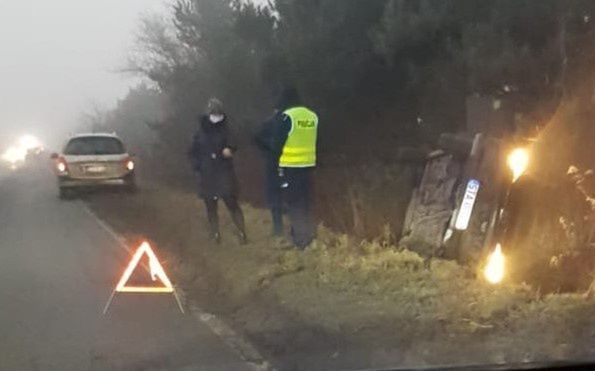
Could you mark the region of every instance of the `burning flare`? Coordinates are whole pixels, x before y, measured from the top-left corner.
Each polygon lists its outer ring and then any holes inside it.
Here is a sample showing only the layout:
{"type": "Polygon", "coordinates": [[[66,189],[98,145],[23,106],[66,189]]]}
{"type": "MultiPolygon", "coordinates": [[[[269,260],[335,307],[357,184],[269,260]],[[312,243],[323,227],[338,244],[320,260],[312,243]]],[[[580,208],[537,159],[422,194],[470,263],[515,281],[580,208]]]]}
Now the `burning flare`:
{"type": "Polygon", "coordinates": [[[527,169],[529,165],[529,150],[522,148],[517,148],[512,151],[509,155],[507,159],[507,163],[509,167],[513,174],[513,182],[515,182],[524,174],[527,169]]]}
{"type": "Polygon", "coordinates": [[[488,259],[487,264],[484,271],[484,276],[487,281],[493,284],[498,284],[503,280],[505,272],[505,258],[502,252],[501,244],[497,244],[493,252],[489,255],[488,259]]]}

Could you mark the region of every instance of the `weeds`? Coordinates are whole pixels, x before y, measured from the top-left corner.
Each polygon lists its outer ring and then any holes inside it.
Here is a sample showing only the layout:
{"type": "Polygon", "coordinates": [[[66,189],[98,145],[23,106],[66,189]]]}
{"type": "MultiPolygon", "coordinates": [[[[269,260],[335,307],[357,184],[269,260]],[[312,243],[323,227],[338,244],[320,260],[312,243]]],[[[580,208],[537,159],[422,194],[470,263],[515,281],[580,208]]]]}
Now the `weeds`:
{"type": "Polygon", "coordinates": [[[297,347],[329,347],[332,355],[335,351],[328,339],[342,339],[346,342],[360,342],[366,346],[406,348],[410,359],[441,363],[452,358],[478,361],[544,359],[552,354],[559,358],[567,355],[570,349],[589,349],[591,332],[595,333],[594,302],[579,295],[543,295],[526,285],[507,282],[493,286],[476,277],[476,269],[464,267],[455,262],[438,259],[426,260],[414,252],[389,244],[387,237],[363,242],[320,226],[317,240],[304,252],[288,248],[287,241],[277,241],[271,238],[267,211],[245,207],[246,220],[250,221],[251,245],[241,248],[231,244],[231,225],[225,217],[224,244],[215,248],[207,243],[205,220],[200,218],[187,225],[183,224],[192,210],[202,206],[194,200],[194,195],[142,192],[138,198],[127,200],[125,207],[135,213],[122,213],[122,200],[114,200],[112,205],[104,200],[96,205],[116,223],[154,240],[163,248],[179,242],[180,247],[170,252],[185,263],[175,276],[187,276],[185,284],[191,296],[205,286],[209,288],[207,303],[217,303],[238,327],[263,347],[279,352],[291,351],[297,347]],[[159,209],[161,205],[168,205],[168,215],[156,213],[151,222],[137,220],[136,215],[149,209],[159,209]]]}

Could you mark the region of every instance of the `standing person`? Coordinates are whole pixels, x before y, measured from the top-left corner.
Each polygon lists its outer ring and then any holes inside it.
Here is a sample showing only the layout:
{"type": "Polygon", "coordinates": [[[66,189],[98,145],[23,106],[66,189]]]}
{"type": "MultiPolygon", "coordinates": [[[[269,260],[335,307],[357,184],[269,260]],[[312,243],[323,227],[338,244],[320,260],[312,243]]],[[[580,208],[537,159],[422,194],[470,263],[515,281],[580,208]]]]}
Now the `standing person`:
{"type": "Polygon", "coordinates": [[[267,120],[263,122],[261,129],[255,137],[255,142],[258,148],[263,152],[265,159],[265,183],[266,201],[271,213],[273,227],[272,234],[275,237],[281,237],[283,234],[283,206],[279,175],[278,176],[279,162],[279,154],[273,150],[273,134],[279,124],[281,113],[277,107],[273,114],[267,120]]]}
{"type": "Polygon", "coordinates": [[[311,202],[312,173],[316,165],[317,155],[317,149],[318,117],[315,112],[302,105],[298,92],[295,88],[289,88],[284,90],[277,105],[280,114],[276,116],[275,122],[271,135],[271,150],[277,162],[279,185],[282,191],[283,198],[286,203],[291,222],[291,235],[294,245],[300,249],[305,249],[313,240],[315,236],[315,222],[312,215],[311,202]]]}
{"type": "Polygon", "coordinates": [[[194,136],[190,154],[193,165],[199,176],[199,194],[205,203],[210,230],[210,236],[217,243],[221,241],[218,213],[218,199],[223,200],[237,229],[241,244],[247,244],[244,217],[238,201],[238,185],[233,164],[233,157],[237,149],[230,135],[228,121],[221,102],[215,98],[211,98],[208,103],[207,114],[200,117],[198,128],[194,136]]]}

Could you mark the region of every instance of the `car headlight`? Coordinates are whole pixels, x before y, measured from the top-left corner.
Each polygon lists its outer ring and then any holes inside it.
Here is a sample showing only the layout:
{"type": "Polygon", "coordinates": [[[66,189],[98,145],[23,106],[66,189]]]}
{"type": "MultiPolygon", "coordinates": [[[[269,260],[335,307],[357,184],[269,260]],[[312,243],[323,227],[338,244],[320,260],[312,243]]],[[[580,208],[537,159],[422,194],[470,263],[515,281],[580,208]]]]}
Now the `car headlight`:
{"type": "Polygon", "coordinates": [[[516,182],[526,171],[529,165],[530,156],[528,150],[524,148],[516,148],[509,154],[507,159],[507,163],[509,167],[512,172],[513,178],[513,182],[516,182]]]}

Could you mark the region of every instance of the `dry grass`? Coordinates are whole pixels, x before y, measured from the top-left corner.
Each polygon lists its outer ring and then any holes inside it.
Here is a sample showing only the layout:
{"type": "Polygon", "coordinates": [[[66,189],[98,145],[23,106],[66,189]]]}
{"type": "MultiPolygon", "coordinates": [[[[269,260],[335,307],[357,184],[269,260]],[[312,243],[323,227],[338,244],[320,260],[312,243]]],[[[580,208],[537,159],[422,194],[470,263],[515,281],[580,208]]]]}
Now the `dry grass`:
{"type": "Polygon", "coordinates": [[[135,197],[123,199],[121,195],[99,195],[91,200],[93,207],[120,230],[148,236],[169,252],[169,260],[176,271],[175,276],[202,305],[225,316],[267,353],[277,358],[290,357],[298,349],[308,353],[319,352],[339,365],[342,356],[329,356],[355,350],[369,349],[376,354],[379,348],[387,351],[385,355],[362,359],[376,366],[481,362],[512,362],[592,356],[590,344],[595,333],[595,302],[578,295],[550,295],[543,297],[527,286],[507,283],[493,287],[476,277],[476,269],[463,267],[451,261],[437,260],[426,261],[413,252],[388,245],[386,237],[370,242],[361,242],[321,227],[314,245],[304,253],[289,248],[286,242],[269,238],[270,224],[267,212],[247,207],[245,211],[252,243],[247,247],[239,247],[232,238],[231,226],[225,216],[224,245],[216,247],[208,243],[203,212],[194,195],[158,189],[145,191],[135,197]],[[138,220],[139,213],[151,212],[154,218],[138,220]]]}

